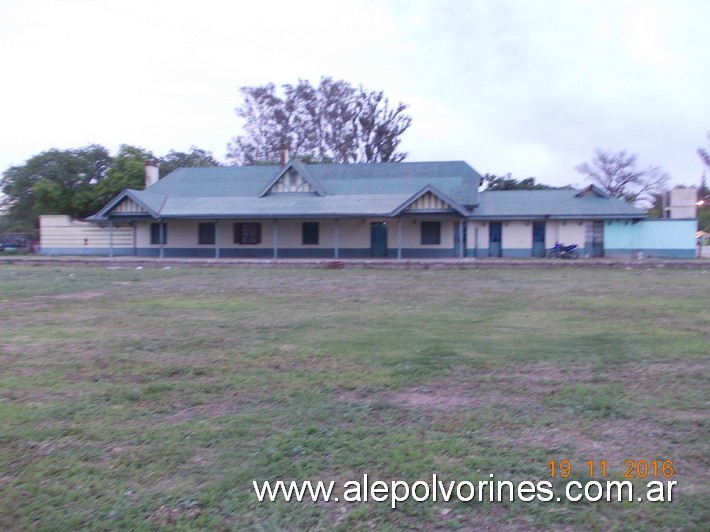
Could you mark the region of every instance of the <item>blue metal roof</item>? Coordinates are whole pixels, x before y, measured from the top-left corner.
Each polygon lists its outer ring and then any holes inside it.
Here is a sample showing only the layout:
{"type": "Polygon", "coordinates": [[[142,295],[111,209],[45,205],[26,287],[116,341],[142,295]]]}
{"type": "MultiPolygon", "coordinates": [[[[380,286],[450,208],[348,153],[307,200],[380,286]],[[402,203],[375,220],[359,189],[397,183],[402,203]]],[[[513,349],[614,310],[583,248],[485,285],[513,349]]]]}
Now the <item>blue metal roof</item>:
{"type": "MultiPolygon", "coordinates": [[[[332,164],[302,165],[294,162],[294,169],[304,168],[321,185],[324,195],[380,194],[387,193],[413,194],[427,185],[432,185],[463,205],[473,205],[477,203],[478,188],[482,177],[464,161],[446,162],[435,162],[332,164]]],[[[150,193],[187,197],[200,197],[237,196],[258,197],[267,185],[278,178],[285,168],[276,166],[225,167],[187,168],[176,170],[147,189],[150,193]]]]}
{"type": "Polygon", "coordinates": [[[468,209],[477,203],[481,176],[464,161],[447,162],[380,163],[376,164],[328,164],[306,165],[299,163],[288,163],[285,167],[265,166],[186,168],[177,170],[143,191],[126,190],[91,219],[106,219],[126,195],[145,207],[147,213],[157,218],[219,217],[326,216],[356,216],[361,215],[390,216],[408,200],[428,187],[446,199],[453,207],[452,212],[468,214],[468,209]],[[291,167],[312,185],[314,193],[287,193],[269,194],[269,189],[291,167]]]}
{"type": "Polygon", "coordinates": [[[479,193],[480,203],[471,218],[482,219],[548,218],[646,218],[646,213],[619,199],[607,195],[595,188],[589,187],[583,190],[568,188],[563,189],[535,190],[486,191],[479,193]]]}
{"type": "Polygon", "coordinates": [[[464,161],[443,162],[382,163],[376,164],[325,164],[307,165],[291,162],[284,166],[263,166],[187,168],[177,170],[143,191],[126,190],[90,219],[105,220],[109,217],[128,217],[131,213],[115,214],[113,210],[127,197],[145,209],[144,215],[156,218],[239,218],[369,216],[390,217],[400,215],[413,202],[427,192],[434,194],[451,206],[451,212],[476,219],[586,218],[645,218],[644,212],[591,186],[581,190],[570,189],[491,191],[478,192],[481,176],[464,161]],[[313,192],[269,193],[271,187],[290,169],[296,170],[311,186],[313,192]]]}

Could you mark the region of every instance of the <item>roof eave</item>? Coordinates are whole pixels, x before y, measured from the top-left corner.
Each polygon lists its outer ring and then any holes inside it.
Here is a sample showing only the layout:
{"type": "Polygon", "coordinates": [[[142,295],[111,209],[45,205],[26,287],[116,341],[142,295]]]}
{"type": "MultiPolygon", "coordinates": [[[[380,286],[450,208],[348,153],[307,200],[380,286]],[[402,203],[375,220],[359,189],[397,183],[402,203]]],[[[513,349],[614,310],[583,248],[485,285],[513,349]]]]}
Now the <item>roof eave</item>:
{"type": "Polygon", "coordinates": [[[526,215],[508,214],[484,215],[476,214],[469,217],[470,220],[508,220],[512,221],[519,220],[591,220],[624,219],[643,219],[647,217],[645,213],[637,214],[628,214],[617,213],[613,214],[575,214],[565,215],[543,214],[526,215]]]}
{"type": "Polygon", "coordinates": [[[367,218],[391,218],[390,214],[383,212],[363,212],[361,213],[291,213],[269,214],[239,213],[215,213],[195,215],[162,215],[161,219],[189,220],[196,219],[224,220],[229,219],[326,219],[367,218]]]}

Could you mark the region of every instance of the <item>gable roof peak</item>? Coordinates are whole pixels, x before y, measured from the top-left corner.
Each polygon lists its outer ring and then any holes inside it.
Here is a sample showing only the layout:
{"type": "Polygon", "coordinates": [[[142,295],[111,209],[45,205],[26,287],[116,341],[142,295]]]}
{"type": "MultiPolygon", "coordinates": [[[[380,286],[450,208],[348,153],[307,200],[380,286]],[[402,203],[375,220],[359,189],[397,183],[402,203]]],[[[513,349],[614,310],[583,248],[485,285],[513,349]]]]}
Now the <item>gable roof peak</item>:
{"type": "Polygon", "coordinates": [[[393,215],[398,215],[414,205],[420,199],[428,195],[440,200],[437,205],[434,205],[434,210],[453,210],[464,216],[471,214],[466,207],[462,205],[430,184],[428,184],[410,197],[393,211],[393,215]]]}
{"type": "MultiPolygon", "coordinates": [[[[162,206],[166,198],[163,194],[154,194],[149,191],[142,191],[131,189],[125,189],[116,196],[97,213],[87,218],[89,220],[102,220],[113,214],[115,209],[125,202],[128,202],[132,208],[139,208],[152,217],[157,219],[162,206]]],[[[139,211],[131,211],[134,213],[139,211]]]]}
{"type": "Polygon", "coordinates": [[[610,198],[609,194],[596,185],[591,184],[577,192],[576,196],[579,197],[587,196],[591,195],[595,195],[602,198],[610,198]]]}
{"type": "Polygon", "coordinates": [[[325,190],[321,184],[311,173],[308,169],[305,164],[295,161],[289,160],[286,164],[281,167],[277,173],[261,191],[258,197],[263,197],[273,191],[274,187],[285,178],[285,176],[291,172],[295,172],[303,181],[307,186],[308,192],[313,192],[319,196],[325,196],[325,190]]]}

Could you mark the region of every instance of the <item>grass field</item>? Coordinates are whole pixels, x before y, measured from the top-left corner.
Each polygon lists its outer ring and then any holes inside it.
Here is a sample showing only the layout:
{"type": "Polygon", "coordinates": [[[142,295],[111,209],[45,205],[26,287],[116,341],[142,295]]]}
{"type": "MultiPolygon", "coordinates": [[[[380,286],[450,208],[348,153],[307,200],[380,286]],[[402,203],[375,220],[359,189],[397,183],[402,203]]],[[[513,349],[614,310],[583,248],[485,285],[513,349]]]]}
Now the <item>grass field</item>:
{"type": "MultiPolygon", "coordinates": [[[[184,529],[459,529],[697,529],[709,523],[708,370],[710,271],[565,269],[457,271],[130,269],[0,266],[0,529],[146,529],[178,526],[184,529]],[[392,511],[388,503],[257,502],[251,480],[359,480],[429,480],[434,472],[444,480],[551,480],[549,462],[565,460],[587,481],[586,462],[606,460],[608,477],[625,473],[625,460],[672,460],[677,483],[672,503],[628,502],[405,502],[392,511]]],[[[565,481],[554,478],[556,492],[565,481]]]]}

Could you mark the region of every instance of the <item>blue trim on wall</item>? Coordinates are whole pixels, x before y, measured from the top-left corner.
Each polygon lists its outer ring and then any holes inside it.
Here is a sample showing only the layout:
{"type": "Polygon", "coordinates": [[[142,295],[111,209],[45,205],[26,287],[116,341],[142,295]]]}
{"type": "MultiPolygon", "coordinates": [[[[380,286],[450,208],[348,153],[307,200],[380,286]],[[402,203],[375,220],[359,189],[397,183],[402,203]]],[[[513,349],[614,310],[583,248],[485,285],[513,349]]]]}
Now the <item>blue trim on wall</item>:
{"type": "Polygon", "coordinates": [[[137,248],[136,251],[136,256],[145,257],[158,257],[160,256],[160,252],[159,248],[154,248],[150,247],[152,248],[137,248]]]}
{"type": "Polygon", "coordinates": [[[681,259],[696,258],[696,249],[611,249],[605,248],[604,253],[605,257],[619,257],[636,259],[639,253],[643,253],[645,258],[651,258],[655,257],[664,258],[676,258],[681,259]]]}
{"type": "MultiPolygon", "coordinates": [[[[639,253],[643,253],[645,257],[672,258],[687,259],[696,257],[696,249],[612,249],[604,248],[604,257],[631,258],[636,259],[639,253]]],[[[277,250],[279,258],[334,258],[334,248],[285,248],[277,250]]],[[[109,256],[109,248],[99,248],[83,247],[63,247],[59,248],[41,247],[40,255],[109,256]]],[[[273,258],[273,248],[220,248],[220,258],[273,258]]],[[[417,248],[402,248],[402,258],[412,259],[429,258],[448,258],[457,257],[455,250],[448,248],[429,249],[417,248]]],[[[164,257],[190,257],[215,258],[214,248],[164,248],[164,257]]],[[[114,248],[113,256],[159,257],[160,251],[158,247],[148,248],[114,248]]],[[[369,248],[341,248],[339,252],[339,258],[371,258],[369,248]]],[[[531,258],[532,249],[514,249],[508,248],[502,250],[502,258],[531,258]]],[[[488,248],[467,248],[466,257],[488,258],[488,248]]],[[[397,248],[388,248],[387,258],[397,258],[397,248]]],[[[587,245],[579,251],[587,252],[587,245]]]]}
{"type": "MultiPolygon", "coordinates": [[[[87,247],[63,247],[55,248],[42,246],[40,250],[40,255],[62,255],[66,256],[70,255],[89,256],[109,256],[109,249],[103,247],[99,248],[87,247]]],[[[134,256],[134,248],[113,248],[113,256],[134,256]]]]}
{"type": "MultiPolygon", "coordinates": [[[[402,258],[412,259],[435,258],[454,258],[458,256],[456,252],[453,248],[436,248],[432,249],[422,248],[402,248],[402,258]]],[[[388,258],[397,258],[397,248],[392,249],[388,249],[388,258]]]]}
{"type": "MultiPolygon", "coordinates": [[[[339,258],[343,258],[345,259],[349,258],[354,259],[371,258],[370,248],[339,248],[339,258]]],[[[396,259],[396,251],[394,256],[396,259]]],[[[389,252],[388,255],[389,258],[389,252]]]]}
{"type": "Polygon", "coordinates": [[[591,242],[585,242],[584,248],[579,248],[579,252],[581,256],[585,257],[596,258],[600,258],[605,256],[605,251],[603,246],[597,248],[600,253],[594,254],[594,244],[591,242]]]}
{"type": "Polygon", "coordinates": [[[518,259],[527,258],[532,258],[532,248],[502,248],[502,258],[518,259]]]}
{"type": "Polygon", "coordinates": [[[466,257],[481,258],[488,258],[488,248],[466,248],[466,257]]]}
{"type": "Polygon", "coordinates": [[[269,248],[220,248],[219,252],[221,258],[273,258],[273,249],[269,248]]]}
{"type": "Polygon", "coordinates": [[[200,258],[215,258],[215,249],[211,247],[205,248],[170,248],[166,247],[164,250],[164,257],[170,257],[187,258],[191,257],[200,258]]]}
{"type": "Polygon", "coordinates": [[[278,248],[278,258],[334,258],[334,248],[307,248],[278,248]]]}

